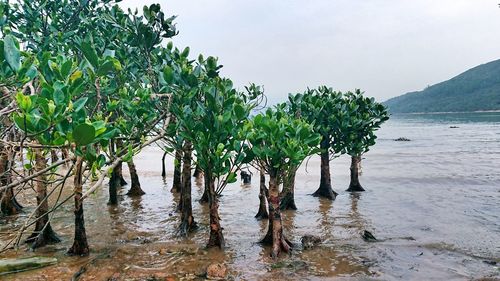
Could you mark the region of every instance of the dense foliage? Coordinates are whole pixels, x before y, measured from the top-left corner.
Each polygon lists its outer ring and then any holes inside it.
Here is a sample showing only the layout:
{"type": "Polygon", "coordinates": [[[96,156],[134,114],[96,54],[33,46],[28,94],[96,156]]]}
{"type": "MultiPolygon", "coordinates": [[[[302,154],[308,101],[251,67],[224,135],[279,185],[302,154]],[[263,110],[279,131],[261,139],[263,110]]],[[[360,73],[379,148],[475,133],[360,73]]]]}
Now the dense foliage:
{"type": "Polygon", "coordinates": [[[219,215],[219,197],[227,185],[237,181],[237,172],[245,165],[252,165],[261,171],[261,205],[269,204],[269,228],[264,241],[272,244],[272,256],[277,257],[282,250],[288,251],[291,245],[283,233],[280,210],[282,197],[293,201],[295,173],[305,159],[314,154],[321,154],[321,185],[316,194],[334,199],[335,195],[331,185],[329,163],[332,158],[346,153],[358,158],[375,144],[375,131],[388,117],[384,106],[362,95],[361,91],[342,93],[325,86],[290,96],[289,101],[256,114],[264,99],[263,87],[251,84],[242,91],[236,88],[230,78],[220,76],[221,65],[216,57],[199,55],[196,60],[190,59],[190,47],[175,48],[173,37],[177,34],[173,17],[166,17],[159,5],[144,6],[142,14],[136,11],[124,11],[111,0],[65,1],[24,0],[13,3],[0,1],[0,190],[2,215],[12,215],[23,210],[14,194],[35,191],[36,208],[16,237],[0,250],[18,247],[27,230],[33,231],[26,240],[33,249],[60,241],[50,223],[54,211],[70,198],[74,200],[74,240],[68,254],[88,256],[90,247],[86,237],[83,202],[109,178],[109,205],[119,205],[117,187],[125,183],[121,171],[122,161],[128,164],[132,182],[128,196],[143,195],[133,158],[144,148],[157,142],[166,153],[175,154],[174,192],[180,192],[178,207],[180,214],[179,235],[184,236],[197,229],[191,202],[191,170],[195,165],[204,176],[206,201],[209,205],[209,247],[225,247],[219,215]],[[61,193],[73,175],[73,190],[68,198],[49,201],[51,194],[57,190],[61,193]],[[269,190],[265,189],[265,174],[269,175],[269,190]]]}

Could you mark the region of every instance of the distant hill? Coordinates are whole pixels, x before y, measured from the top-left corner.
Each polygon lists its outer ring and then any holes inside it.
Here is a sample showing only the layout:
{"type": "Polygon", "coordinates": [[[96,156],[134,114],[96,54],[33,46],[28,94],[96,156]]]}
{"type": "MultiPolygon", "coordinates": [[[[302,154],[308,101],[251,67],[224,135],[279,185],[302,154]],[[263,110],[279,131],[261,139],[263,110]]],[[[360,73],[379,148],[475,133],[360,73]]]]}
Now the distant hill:
{"type": "Polygon", "coordinates": [[[490,110],[500,110],[500,60],[496,60],[491,62],[475,67],[447,81],[430,86],[421,91],[408,93],[388,100],[384,103],[389,109],[391,113],[443,112],[464,112],[490,110]]]}

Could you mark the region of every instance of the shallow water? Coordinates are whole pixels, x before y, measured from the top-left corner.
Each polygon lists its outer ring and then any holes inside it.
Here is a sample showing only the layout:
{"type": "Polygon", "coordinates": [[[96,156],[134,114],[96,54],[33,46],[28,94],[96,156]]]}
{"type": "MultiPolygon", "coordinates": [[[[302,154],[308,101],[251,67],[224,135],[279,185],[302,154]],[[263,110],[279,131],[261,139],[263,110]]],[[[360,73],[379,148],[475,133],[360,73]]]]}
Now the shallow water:
{"type": "MultiPolygon", "coordinates": [[[[27,272],[0,276],[0,280],[69,280],[83,265],[86,269],[79,280],[107,280],[112,276],[117,280],[146,280],[152,276],[163,277],[170,276],[188,280],[197,278],[211,262],[224,262],[229,268],[229,279],[242,280],[328,280],[334,279],[359,280],[467,280],[483,277],[500,278],[500,269],[483,261],[500,262],[500,113],[404,115],[395,116],[380,130],[377,145],[363,157],[361,182],[367,191],[359,194],[350,194],[344,191],[348,187],[350,158],[341,157],[331,162],[333,187],[340,194],[334,202],[309,196],[319,185],[319,158],[313,157],[298,172],[296,184],[296,203],[299,210],[284,212],[285,234],[298,245],[302,235],[309,234],[320,236],[324,243],[311,251],[298,249],[274,262],[269,256],[270,250],[256,243],[265,233],[267,222],[253,219],[258,207],[258,176],[255,170],[252,185],[247,187],[237,183],[228,186],[221,197],[220,210],[226,243],[225,251],[203,249],[208,237],[208,209],[197,202],[202,193],[202,184],[194,185],[193,208],[200,229],[187,239],[181,239],[176,236],[179,215],[175,212],[177,195],[170,192],[172,173],[168,173],[166,181],[161,179],[160,153],[158,148],[148,148],[137,157],[136,163],[146,195],[141,198],[122,197],[118,207],[108,207],[106,187],[85,201],[85,215],[91,255],[85,258],[64,256],[64,252],[72,244],[73,216],[71,203],[65,205],[55,215],[53,227],[63,239],[62,243],[32,252],[21,249],[4,253],[2,257],[43,255],[58,257],[58,265],[27,272]],[[364,230],[370,230],[380,241],[372,243],[364,242],[359,235],[364,230]],[[397,137],[408,137],[411,142],[394,142],[397,137]]],[[[13,226],[21,224],[25,215],[0,220],[0,241],[6,241],[13,226]]],[[[168,170],[172,171],[172,161],[168,160],[168,170]]]]}

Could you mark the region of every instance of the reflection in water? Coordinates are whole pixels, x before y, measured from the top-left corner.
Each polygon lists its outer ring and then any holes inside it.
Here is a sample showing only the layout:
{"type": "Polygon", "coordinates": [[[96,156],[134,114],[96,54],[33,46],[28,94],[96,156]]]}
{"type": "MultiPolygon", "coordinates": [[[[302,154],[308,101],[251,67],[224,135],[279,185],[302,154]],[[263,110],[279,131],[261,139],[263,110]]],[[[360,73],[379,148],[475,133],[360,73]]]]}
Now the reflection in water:
{"type": "Polygon", "coordinates": [[[356,229],[358,233],[360,233],[368,228],[366,220],[360,213],[358,210],[358,202],[363,195],[359,192],[354,192],[349,194],[350,202],[351,200],[351,206],[349,214],[348,212],[348,217],[349,217],[352,223],[352,227],[356,229]]]}
{"type": "Polygon", "coordinates": [[[142,202],[142,197],[140,196],[134,196],[136,197],[132,197],[130,202],[133,211],[138,212],[142,210],[143,209],[142,202]]]}

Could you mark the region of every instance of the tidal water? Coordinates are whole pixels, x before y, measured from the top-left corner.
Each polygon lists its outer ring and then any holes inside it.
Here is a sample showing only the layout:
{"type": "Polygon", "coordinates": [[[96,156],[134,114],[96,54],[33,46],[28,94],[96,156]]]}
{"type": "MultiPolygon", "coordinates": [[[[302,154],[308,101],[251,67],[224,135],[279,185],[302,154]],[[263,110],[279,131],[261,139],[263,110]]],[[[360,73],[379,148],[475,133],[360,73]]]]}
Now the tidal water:
{"type": "MultiPolygon", "coordinates": [[[[145,150],[135,159],[143,189],[148,193],[141,198],[130,198],[124,195],[117,207],[107,206],[107,186],[85,201],[85,215],[91,255],[85,258],[64,256],[65,250],[72,244],[73,226],[72,203],[65,204],[56,214],[52,226],[63,239],[62,243],[32,252],[23,247],[3,253],[0,257],[55,256],[60,260],[57,265],[27,272],[0,276],[0,280],[70,280],[76,272],[83,271],[79,280],[159,280],[168,276],[182,280],[200,280],[206,266],[213,262],[222,262],[229,268],[228,280],[471,280],[476,279],[495,280],[500,278],[500,113],[451,114],[395,115],[379,130],[377,144],[363,156],[361,182],[367,192],[352,194],[345,192],[349,183],[349,157],[341,156],[331,162],[332,181],[338,196],[334,202],[309,196],[319,186],[319,157],[313,157],[307,160],[297,174],[295,198],[298,210],[283,212],[285,233],[291,241],[298,245],[290,255],[283,254],[276,262],[269,257],[270,249],[257,243],[265,233],[268,222],[255,220],[254,216],[258,209],[258,175],[255,170],[252,185],[232,184],[227,187],[220,201],[220,215],[226,241],[225,251],[206,250],[204,246],[208,238],[208,207],[197,202],[203,191],[202,183],[193,183],[193,209],[199,229],[188,238],[177,238],[179,215],[176,211],[177,195],[170,191],[172,183],[172,159],[168,160],[166,180],[161,179],[161,151],[153,146],[145,150]],[[300,238],[307,234],[319,236],[323,242],[313,250],[301,250],[300,238]],[[365,229],[374,234],[379,242],[365,242],[360,235],[365,229]],[[405,143],[393,140],[403,136],[411,140],[405,143]]],[[[0,244],[13,236],[12,230],[22,224],[26,214],[0,219],[0,244]]],[[[27,205],[34,200],[31,195],[19,199],[27,205]]]]}

